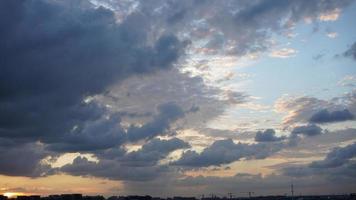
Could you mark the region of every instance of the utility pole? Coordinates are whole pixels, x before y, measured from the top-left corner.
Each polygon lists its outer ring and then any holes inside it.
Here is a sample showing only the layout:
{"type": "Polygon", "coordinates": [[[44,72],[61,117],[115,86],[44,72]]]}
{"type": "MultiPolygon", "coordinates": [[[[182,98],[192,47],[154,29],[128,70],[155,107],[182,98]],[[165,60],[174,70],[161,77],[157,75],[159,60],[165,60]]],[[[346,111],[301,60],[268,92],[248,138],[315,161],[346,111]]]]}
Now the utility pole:
{"type": "Polygon", "coordinates": [[[252,192],[248,192],[249,196],[250,199],[252,195],[250,195],[254,193],[252,192]]]}
{"type": "Polygon", "coordinates": [[[212,192],[211,196],[211,200],[214,200],[215,198],[215,196],[212,192]]]}
{"type": "Polygon", "coordinates": [[[230,200],[232,199],[232,195],[234,195],[230,192],[231,193],[228,193],[230,200]]]}
{"type": "Polygon", "coordinates": [[[246,193],[250,196],[248,197],[251,198],[253,196],[251,195],[255,193],[251,191],[247,192],[240,192],[241,193],[245,193],[246,195],[246,193]]]}
{"type": "Polygon", "coordinates": [[[294,199],[294,186],[292,181],[291,186],[291,190],[292,200],[294,199]]]}

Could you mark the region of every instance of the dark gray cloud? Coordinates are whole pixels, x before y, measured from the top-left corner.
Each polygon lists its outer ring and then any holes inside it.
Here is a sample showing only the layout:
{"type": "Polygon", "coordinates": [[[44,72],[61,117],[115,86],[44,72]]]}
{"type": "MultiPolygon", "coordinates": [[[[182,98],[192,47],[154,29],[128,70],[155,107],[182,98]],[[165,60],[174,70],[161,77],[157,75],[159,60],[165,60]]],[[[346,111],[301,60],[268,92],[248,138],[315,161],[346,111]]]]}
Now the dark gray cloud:
{"type": "Polygon", "coordinates": [[[354,183],[355,181],[355,177],[354,175],[356,172],[355,168],[356,164],[354,161],[350,161],[341,166],[329,168],[318,168],[314,166],[304,166],[306,165],[298,166],[287,167],[282,170],[282,171],[284,175],[296,178],[309,177],[321,177],[333,183],[343,184],[347,184],[354,183]]]}
{"type": "Polygon", "coordinates": [[[47,148],[53,151],[60,152],[94,152],[97,150],[107,149],[116,146],[123,144],[126,140],[126,134],[125,130],[121,127],[120,122],[120,117],[117,115],[113,115],[109,117],[104,117],[97,120],[88,122],[82,125],[77,126],[72,130],[63,134],[62,136],[54,141],[50,141],[50,143],[47,148]]]}
{"type": "Polygon", "coordinates": [[[333,168],[341,166],[351,161],[351,159],[356,157],[356,143],[354,143],[343,147],[341,147],[335,148],[327,154],[326,158],[324,160],[320,161],[315,161],[310,164],[310,167],[315,168],[333,168]]]}
{"type": "Polygon", "coordinates": [[[304,97],[290,98],[283,98],[278,100],[275,105],[278,111],[283,112],[290,113],[283,119],[283,123],[288,126],[295,123],[302,122],[306,122],[313,114],[319,110],[323,109],[323,107],[330,107],[330,102],[313,97],[305,96],[304,97]]]}
{"type": "Polygon", "coordinates": [[[292,131],[291,134],[294,135],[299,135],[314,136],[319,135],[323,133],[321,128],[318,126],[314,124],[307,124],[309,125],[299,126],[295,127],[292,131]]]}
{"type": "Polygon", "coordinates": [[[191,167],[203,167],[215,165],[218,166],[223,164],[227,164],[232,162],[237,161],[243,158],[250,159],[261,159],[265,158],[274,153],[278,151],[282,148],[282,144],[270,144],[272,145],[262,143],[256,144],[252,144],[234,143],[232,139],[225,139],[216,141],[200,153],[195,152],[190,150],[183,153],[180,159],[172,163],[172,165],[184,166],[191,167]]]}
{"type": "Polygon", "coordinates": [[[353,120],[356,112],[356,91],[352,91],[342,96],[333,98],[328,100],[324,100],[313,97],[306,96],[302,97],[294,98],[285,98],[279,99],[275,105],[278,111],[290,113],[284,118],[284,124],[287,126],[297,123],[326,123],[341,122],[349,120],[353,120]]]}
{"type": "Polygon", "coordinates": [[[43,150],[43,146],[39,144],[32,143],[28,143],[24,145],[19,145],[11,141],[4,139],[0,139],[0,170],[1,174],[12,176],[24,176],[35,177],[47,175],[52,173],[52,170],[49,164],[39,162],[43,159],[50,154],[49,154],[43,150]]]}
{"type": "Polygon", "coordinates": [[[296,127],[295,127],[289,137],[282,136],[276,137],[274,129],[267,129],[264,131],[257,132],[255,136],[255,141],[261,143],[254,144],[234,143],[232,139],[218,140],[206,148],[200,153],[190,150],[186,151],[182,154],[181,158],[170,164],[174,165],[190,167],[197,167],[218,166],[224,164],[226,164],[243,159],[263,159],[286,148],[295,146],[301,142],[301,138],[297,135],[315,136],[323,133],[322,129],[314,124],[296,127]]]}
{"type": "MultiPolygon", "coordinates": [[[[30,0],[26,1],[16,0],[5,2],[0,2],[0,38],[1,69],[0,80],[0,138],[7,138],[26,147],[28,143],[34,143],[39,141],[43,143],[42,153],[33,148],[28,148],[28,158],[33,158],[26,167],[36,169],[36,164],[48,154],[44,149],[60,152],[87,152],[105,149],[122,144],[126,139],[126,134],[120,124],[120,115],[109,113],[107,109],[93,101],[89,102],[85,98],[105,92],[109,86],[123,80],[132,75],[151,73],[158,70],[171,68],[182,52],[184,45],[174,35],[162,33],[155,38],[148,38],[148,26],[142,14],[132,13],[119,24],[113,12],[102,7],[95,8],[87,1],[62,1],[30,0]]],[[[165,121],[145,126],[150,127],[160,131],[160,135],[168,127],[167,123],[174,121],[178,116],[172,117],[177,113],[163,106],[160,118],[165,121]],[[159,129],[160,125],[165,127],[159,129]]],[[[3,164],[0,173],[16,175],[16,168],[3,164]],[[12,174],[6,170],[14,170],[12,174]]],[[[33,175],[28,171],[19,171],[18,175],[33,175]]],[[[18,164],[22,165],[22,159],[18,158],[18,164]]],[[[142,135],[146,133],[141,131],[142,135]]]]}
{"type": "Polygon", "coordinates": [[[219,95],[219,91],[215,88],[206,86],[203,79],[197,75],[193,77],[186,73],[180,73],[176,68],[169,70],[162,70],[153,74],[142,76],[137,76],[131,77],[111,88],[107,94],[97,96],[97,101],[102,105],[110,105],[111,112],[130,113],[136,113],[136,117],[130,117],[126,115],[122,115],[122,123],[135,124],[142,124],[148,122],[153,116],[156,111],[157,105],[169,102],[173,102],[179,106],[185,111],[184,119],[178,124],[173,125],[173,129],[177,127],[194,128],[201,126],[205,126],[206,122],[214,118],[222,113],[228,104],[223,100],[215,98],[219,95]],[[151,115],[145,116],[146,113],[151,115]]]}
{"type": "Polygon", "coordinates": [[[174,138],[169,140],[153,139],[144,145],[142,147],[140,150],[134,151],[129,153],[119,160],[125,165],[134,166],[152,166],[156,165],[158,161],[165,158],[169,153],[178,149],[188,148],[191,146],[186,142],[184,142],[184,141],[177,138],[174,138]]]}
{"type": "MultiPolygon", "coordinates": [[[[299,160],[294,164],[297,164],[300,159],[315,157],[325,157],[325,152],[329,152],[330,150],[340,146],[342,144],[346,144],[352,141],[356,138],[356,129],[350,128],[335,130],[324,130],[322,134],[320,134],[310,137],[309,136],[301,137],[298,135],[292,134],[289,138],[289,142],[293,144],[291,145],[279,152],[278,151],[278,156],[285,157],[294,160],[294,159],[299,160]]],[[[280,169],[284,167],[293,165],[287,163],[280,165],[276,165],[271,168],[273,169],[280,169]]]]}
{"type": "Polygon", "coordinates": [[[171,122],[176,120],[184,116],[184,111],[179,106],[174,103],[168,103],[161,105],[158,107],[159,113],[152,121],[140,127],[130,126],[127,131],[128,139],[131,141],[137,141],[143,139],[149,139],[154,137],[158,135],[164,135],[166,134],[166,130],[168,129],[171,122]]]}
{"type": "Polygon", "coordinates": [[[333,1],[329,0],[320,2],[316,1],[271,0],[263,1],[259,0],[245,1],[239,1],[229,0],[225,1],[207,0],[202,1],[198,0],[175,0],[171,1],[157,0],[151,1],[143,0],[133,1],[130,6],[124,5],[126,3],[118,3],[115,1],[98,0],[102,2],[109,3],[116,12],[122,14],[127,7],[132,8],[132,4],[138,3],[134,10],[138,10],[148,16],[153,21],[160,26],[165,27],[173,32],[185,33],[193,41],[207,41],[204,47],[216,52],[223,50],[227,53],[235,55],[244,55],[249,53],[262,51],[267,49],[271,45],[268,41],[272,33],[282,34],[289,30],[298,22],[307,18],[315,21],[319,20],[321,14],[329,13],[337,9],[341,9],[351,4],[352,0],[333,1]]]}
{"type": "Polygon", "coordinates": [[[121,24],[116,23],[114,14],[110,11],[101,7],[94,9],[90,4],[83,1],[70,2],[42,1],[24,1],[16,0],[9,2],[1,2],[0,8],[2,15],[0,22],[1,50],[2,59],[0,81],[0,121],[1,128],[0,136],[30,138],[46,141],[54,137],[56,141],[60,135],[71,130],[74,126],[87,121],[98,119],[104,111],[95,105],[89,105],[83,102],[84,97],[101,93],[111,84],[124,79],[133,74],[149,73],[159,69],[170,68],[180,55],[183,46],[174,35],[163,35],[152,41],[147,38],[146,30],[136,28],[145,22],[145,17],[134,13],[127,17],[121,24]]]}
{"type": "Polygon", "coordinates": [[[310,177],[314,176],[324,177],[330,180],[338,182],[341,181],[349,181],[354,182],[356,177],[354,176],[356,172],[355,170],[356,162],[352,159],[356,157],[356,143],[348,145],[344,147],[338,147],[331,150],[326,156],[323,160],[315,161],[311,162],[310,164],[293,166],[282,169],[282,172],[286,175],[296,177],[303,177],[310,176],[310,177]]]}
{"type": "Polygon", "coordinates": [[[280,141],[285,139],[287,138],[283,136],[279,137],[275,135],[275,133],[274,129],[267,129],[264,131],[259,131],[257,132],[255,137],[255,141],[260,142],[273,142],[280,141]]]}
{"type": "Polygon", "coordinates": [[[98,162],[90,161],[84,157],[78,157],[74,159],[73,163],[65,165],[59,169],[60,171],[71,175],[78,176],[83,176],[100,177],[109,179],[114,180],[122,180],[141,181],[145,181],[153,179],[157,177],[162,173],[166,172],[167,168],[163,166],[146,166],[142,167],[138,166],[135,167],[122,165],[118,162],[114,160],[101,160],[98,162]]]}
{"type": "Polygon", "coordinates": [[[141,180],[141,181],[154,179],[162,173],[169,169],[165,166],[158,166],[157,162],[162,159],[166,158],[169,153],[179,149],[191,147],[189,144],[177,138],[173,138],[168,140],[154,139],[143,145],[141,149],[128,153],[124,150],[119,148],[108,149],[98,154],[100,160],[98,162],[90,161],[84,157],[78,157],[70,164],[68,164],[60,168],[59,171],[78,176],[92,176],[118,180],[141,180]]]}
{"type": "Polygon", "coordinates": [[[88,122],[64,134],[58,139],[55,141],[51,141],[47,149],[58,152],[92,152],[94,153],[98,150],[110,149],[110,148],[119,146],[128,142],[135,142],[146,139],[151,139],[159,135],[170,135],[169,127],[172,122],[184,116],[184,111],[179,106],[172,102],[170,103],[162,104],[157,107],[157,113],[153,115],[153,119],[139,126],[131,125],[127,130],[122,127],[120,123],[121,121],[121,114],[114,114],[110,116],[105,116],[97,120],[88,122]]]}
{"type": "Polygon", "coordinates": [[[346,51],[342,54],[346,57],[350,57],[354,59],[355,61],[356,59],[356,42],[354,42],[347,51],[346,51]]]}
{"type": "Polygon", "coordinates": [[[325,123],[340,122],[354,119],[354,115],[348,110],[347,109],[341,110],[331,111],[331,112],[326,109],[322,109],[324,110],[321,110],[312,115],[309,121],[313,123],[325,123]]]}

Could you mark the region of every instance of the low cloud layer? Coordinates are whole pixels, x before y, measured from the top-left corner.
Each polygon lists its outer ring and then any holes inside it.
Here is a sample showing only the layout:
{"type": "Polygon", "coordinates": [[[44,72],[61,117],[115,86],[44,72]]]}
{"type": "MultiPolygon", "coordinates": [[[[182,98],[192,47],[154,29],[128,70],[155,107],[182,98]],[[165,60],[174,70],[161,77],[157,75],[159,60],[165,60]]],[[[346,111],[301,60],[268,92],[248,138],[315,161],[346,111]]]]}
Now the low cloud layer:
{"type": "Polygon", "coordinates": [[[180,159],[172,163],[174,165],[192,167],[203,167],[215,165],[215,166],[219,166],[223,164],[228,164],[232,162],[237,161],[243,158],[248,159],[261,159],[265,158],[278,151],[282,148],[282,144],[271,144],[273,145],[258,143],[260,144],[251,144],[235,143],[230,138],[225,140],[220,140],[216,141],[210,146],[206,148],[200,153],[193,151],[187,151],[183,153],[180,159]]]}
{"type": "Polygon", "coordinates": [[[170,170],[165,166],[157,166],[158,161],[165,158],[169,153],[179,149],[190,148],[189,144],[177,138],[172,138],[174,139],[166,140],[154,139],[142,146],[142,148],[136,151],[130,152],[125,152],[125,150],[115,149],[107,150],[98,155],[100,160],[98,162],[90,161],[86,158],[80,156],[74,159],[73,163],[62,166],[59,170],[68,174],[76,176],[93,176],[116,180],[146,181],[154,179],[164,173],[170,170]]]}
{"type": "Polygon", "coordinates": [[[352,143],[354,144],[347,145],[346,147],[341,147],[333,149],[330,153],[328,153],[325,159],[321,161],[315,161],[311,163],[310,167],[315,168],[332,168],[341,166],[352,161],[350,160],[356,157],[356,143],[352,143]]]}
{"type": "Polygon", "coordinates": [[[283,169],[284,174],[294,177],[298,177],[315,176],[325,177],[328,179],[336,181],[355,181],[355,176],[353,176],[355,173],[355,162],[353,159],[356,155],[356,144],[354,143],[348,145],[344,147],[339,147],[335,148],[329,152],[323,160],[314,161],[307,165],[297,166],[290,167],[283,169]]]}

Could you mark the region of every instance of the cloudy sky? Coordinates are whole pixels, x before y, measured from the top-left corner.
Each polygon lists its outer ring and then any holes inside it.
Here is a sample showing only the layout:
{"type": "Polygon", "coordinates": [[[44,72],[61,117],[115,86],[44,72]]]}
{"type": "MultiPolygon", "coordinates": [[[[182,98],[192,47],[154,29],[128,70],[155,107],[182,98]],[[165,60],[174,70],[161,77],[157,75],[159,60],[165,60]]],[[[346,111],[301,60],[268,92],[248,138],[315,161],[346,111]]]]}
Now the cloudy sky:
{"type": "Polygon", "coordinates": [[[163,197],[176,195],[195,196],[214,194],[225,197],[229,192],[242,197],[250,190],[256,195],[288,194],[293,182],[296,194],[322,194],[355,192],[356,183],[356,3],[352,0],[110,0],[7,0],[0,3],[0,193],[12,194],[40,194],[73,193],[113,195],[146,194],[163,197]]]}

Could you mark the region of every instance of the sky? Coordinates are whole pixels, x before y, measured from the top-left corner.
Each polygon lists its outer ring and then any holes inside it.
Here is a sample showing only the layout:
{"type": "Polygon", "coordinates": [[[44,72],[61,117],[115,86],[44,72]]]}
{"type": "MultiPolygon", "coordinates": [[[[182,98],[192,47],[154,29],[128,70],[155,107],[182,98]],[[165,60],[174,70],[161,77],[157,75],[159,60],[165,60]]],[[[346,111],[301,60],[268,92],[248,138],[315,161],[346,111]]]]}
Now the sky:
{"type": "Polygon", "coordinates": [[[0,192],[10,196],[33,194],[43,195],[69,193],[112,195],[193,196],[211,195],[226,196],[231,192],[236,196],[246,196],[251,190],[256,195],[277,195],[290,194],[290,184],[294,185],[295,194],[340,194],[356,192],[356,2],[352,0],[107,0],[12,0],[0,2],[0,192]]]}

